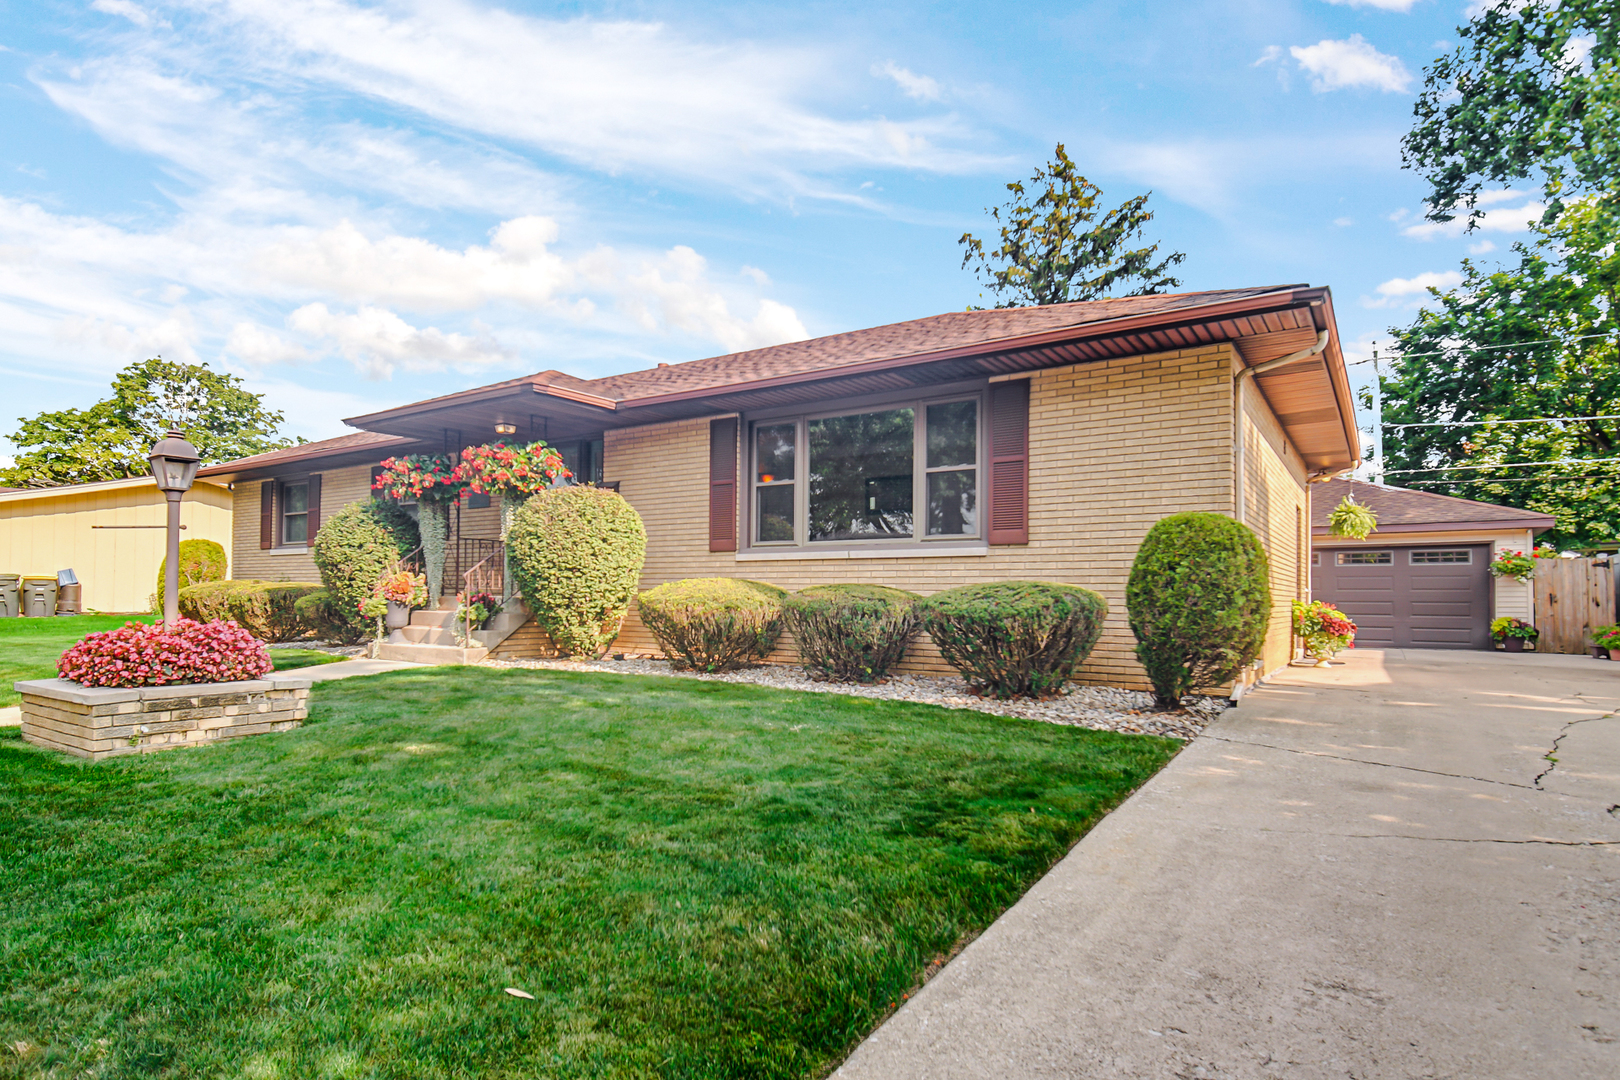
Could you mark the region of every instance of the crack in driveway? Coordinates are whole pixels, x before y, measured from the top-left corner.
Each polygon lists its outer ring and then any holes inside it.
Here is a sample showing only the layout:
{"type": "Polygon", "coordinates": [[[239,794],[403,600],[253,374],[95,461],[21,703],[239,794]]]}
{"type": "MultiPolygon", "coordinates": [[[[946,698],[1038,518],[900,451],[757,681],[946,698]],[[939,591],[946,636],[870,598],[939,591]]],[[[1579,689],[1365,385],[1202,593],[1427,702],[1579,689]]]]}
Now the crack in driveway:
{"type": "MultiPolygon", "coordinates": [[[[1199,739],[1270,749],[1304,756],[1319,757],[1360,764],[1499,785],[1534,791],[1544,790],[1533,784],[1524,784],[1463,774],[1458,774],[1393,763],[1377,761],[1318,751],[1275,745],[1205,733],[1199,739]]],[[[1601,719],[1601,716],[1586,719],[1601,719]]]]}
{"type": "Polygon", "coordinates": [[[1617,712],[1611,712],[1600,716],[1588,717],[1566,723],[1554,740],[1551,748],[1543,758],[1549,763],[1546,769],[1534,777],[1532,783],[1536,790],[1544,790],[1541,785],[1543,779],[1556,770],[1558,762],[1556,755],[1563,740],[1570,732],[1571,728],[1579,724],[1600,720],[1614,718],[1617,712]]]}
{"type": "Polygon", "coordinates": [[[1331,834],[1345,838],[1364,839],[1399,839],[1429,842],[1476,844],[1535,845],[1574,847],[1587,847],[1620,846],[1620,841],[1585,840],[1520,839],[1427,837],[1403,834],[1331,834]]]}

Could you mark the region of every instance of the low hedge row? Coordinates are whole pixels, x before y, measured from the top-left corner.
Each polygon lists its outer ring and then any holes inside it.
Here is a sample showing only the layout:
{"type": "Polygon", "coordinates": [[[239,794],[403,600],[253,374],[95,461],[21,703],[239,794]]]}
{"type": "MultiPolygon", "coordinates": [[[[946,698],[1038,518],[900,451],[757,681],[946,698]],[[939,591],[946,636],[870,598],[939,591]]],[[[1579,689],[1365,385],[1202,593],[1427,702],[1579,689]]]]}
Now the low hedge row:
{"type": "Polygon", "coordinates": [[[204,623],[230,619],[262,641],[278,642],[296,639],[317,628],[301,617],[298,608],[299,601],[323,590],[319,584],[249,580],[226,580],[204,583],[181,589],[179,593],[179,611],[183,617],[204,623]]]}
{"type": "Polygon", "coordinates": [[[677,667],[711,672],[729,670],[764,659],[774,647],[783,624],[792,630],[805,669],[813,675],[832,680],[869,683],[885,678],[902,659],[911,643],[925,630],[975,691],[998,698],[1055,694],[1094,647],[1109,609],[1100,594],[1076,586],[1036,582],[999,582],[960,587],[924,599],[903,590],[859,584],[816,586],[791,595],[775,587],[741,579],[711,578],[668,582],[640,595],[641,617],[677,667]]]}

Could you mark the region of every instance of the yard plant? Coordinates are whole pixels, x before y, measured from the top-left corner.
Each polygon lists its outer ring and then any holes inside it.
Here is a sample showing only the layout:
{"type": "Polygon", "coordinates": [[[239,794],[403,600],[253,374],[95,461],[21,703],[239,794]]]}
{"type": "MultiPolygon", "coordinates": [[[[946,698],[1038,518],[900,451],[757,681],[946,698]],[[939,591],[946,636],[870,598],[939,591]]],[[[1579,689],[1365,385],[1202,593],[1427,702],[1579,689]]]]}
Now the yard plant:
{"type": "Polygon", "coordinates": [[[312,627],[301,617],[297,606],[303,599],[323,589],[318,583],[274,582],[233,579],[206,583],[183,588],[179,594],[179,613],[184,617],[202,622],[224,619],[233,620],[262,640],[268,642],[290,641],[305,636],[312,627]]]}
{"type": "Polygon", "coordinates": [[[1106,601],[1097,593],[1079,586],[1027,581],[1007,581],[964,586],[934,594],[918,603],[924,626],[945,659],[961,672],[971,690],[1002,699],[1018,696],[1042,697],[1057,693],[1095,646],[1108,611],[1106,601]]]}
{"type": "Polygon", "coordinates": [[[925,967],[988,925],[1176,748],[1173,742],[903,703],[687,680],[548,671],[432,668],[317,685],[307,727],[284,734],[83,766],[0,734],[0,981],[0,1054],[22,1075],[103,1077],[374,1077],[378,1079],[724,1077],[769,1080],[823,1076],[915,985],[925,967]]]}
{"type": "Polygon", "coordinates": [[[1260,656],[1272,612],[1268,562],[1257,537],[1247,526],[1221,514],[1189,512],[1168,516],[1152,526],[1138,550],[1127,584],[1127,607],[1138,658],[1146,670],[1160,706],[1175,707],[1187,693],[1227,683],[1260,656]]]}
{"type": "Polygon", "coordinates": [[[359,605],[374,592],[377,584],[408,551],[400,551],[398,539],[385,517],[371,501],[349,505],[323,522],[311,545],[313,559],[332,598],[327,612],[334,620],[338,637],[356,641],[367,631],[366,622],[359,614],[359,605]]]}
{"type": "Polygon", "coordinates": [[[57,669],[59,676],[87,687],[137,687],[252,680],[269,673],[274,668],[264,644],[232,621],[200,622],[180,617],[174,625],[131,623],[119,628],[88,635],[61,654],[57,669]]]}
{"type": "Polygon", "coordinates": [[[506,536],[508,558],[516,584],[535,620],[565,654],[599,657],[617,635],[635,592],[645,558],[647,536],[639,515],[618,492],[589,486],[544,489],[518,507],[506,536]]]}
{"type": "Polygon", "coordinates": [[[731,578],[701,578],[664,583],[641,594],[637,602],[641,618],[676,667],[711,672],[732,670],[764,659],[774,649],[781,633],[784,590],[762,582],[731,578]]]}
{"type": "MultiPolygon", "coordinates": [[[[179,542],[178,578],[180,590],[206,582],[217,582],[225,579],[228,565],[224,547],[215,541],[203,539],[188,539],[179,542]]],[[[167,560],[167,555],[160,561],[153,600],[153,612],[161,614],[163,607],[167,560]]]]}
{"type": "Polygon", "coordinates": [[[837,681],[872,683],[881,679],[904,658],[906,650],[921,630],[921,616],[916,606],[919,595],[888,587],[857,584],[837,584],[811,587],[786,597],[782,602],[782,613],[797,645],[806,672],[837,681]]]}

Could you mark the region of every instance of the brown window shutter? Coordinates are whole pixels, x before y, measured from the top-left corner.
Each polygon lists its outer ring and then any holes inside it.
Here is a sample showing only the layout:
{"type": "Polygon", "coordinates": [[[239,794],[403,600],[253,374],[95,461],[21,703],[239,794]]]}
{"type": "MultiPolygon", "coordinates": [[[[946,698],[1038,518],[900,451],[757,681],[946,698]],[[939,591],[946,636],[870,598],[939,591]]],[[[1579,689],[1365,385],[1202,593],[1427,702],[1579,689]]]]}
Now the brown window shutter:
{"type": "Polygon", "coordinates": [[[1028,519],[1028,473],[1029,381],[1022,379],[993,384],[990,389],[990,453],[987,502],[989,507],[988,542],[993,545],[1027,544],[1029,540],[1028,519]]]}
{"type": "Polygon", "coordinates": [[[261,483],[260,504],[260,540],[259,545],[261,549],[269,549],[274,546],[275,536],[275,515],[274,510],[276,481],[266,480],[261,483]]]}
{"type": "Polygon", "coordinates": [[[714,552],[737,551],[737,446],[739,423],[738,418],[712,420],[710,426],[709,519],[709,551],[714,552]]]}
{"type": "Polygon", "coordinates": [[[320,474],[311,474],[308,480],[308,504],[307,533],[308,541],[313,542],[321,524],[321,484],[322,478],[320,474]]]}

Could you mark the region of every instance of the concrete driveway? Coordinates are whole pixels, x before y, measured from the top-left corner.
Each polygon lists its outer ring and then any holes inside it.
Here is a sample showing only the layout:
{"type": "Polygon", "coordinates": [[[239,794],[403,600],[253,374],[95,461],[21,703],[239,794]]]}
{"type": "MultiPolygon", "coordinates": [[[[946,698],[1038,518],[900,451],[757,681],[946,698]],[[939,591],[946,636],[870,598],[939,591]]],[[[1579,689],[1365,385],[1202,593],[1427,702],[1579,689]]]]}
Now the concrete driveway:
{"type": "Polygon", "coordinates": [[[1615,1080],[1620,1068],[1620,664],[1560,655],[1365,650],[1334,669],[1292,669],[1246,698],[1077,846],[1062,863],[865,1042],[835,1075],[843,1080],[926,1078],[1538,1078],[1615,1080]]]}

